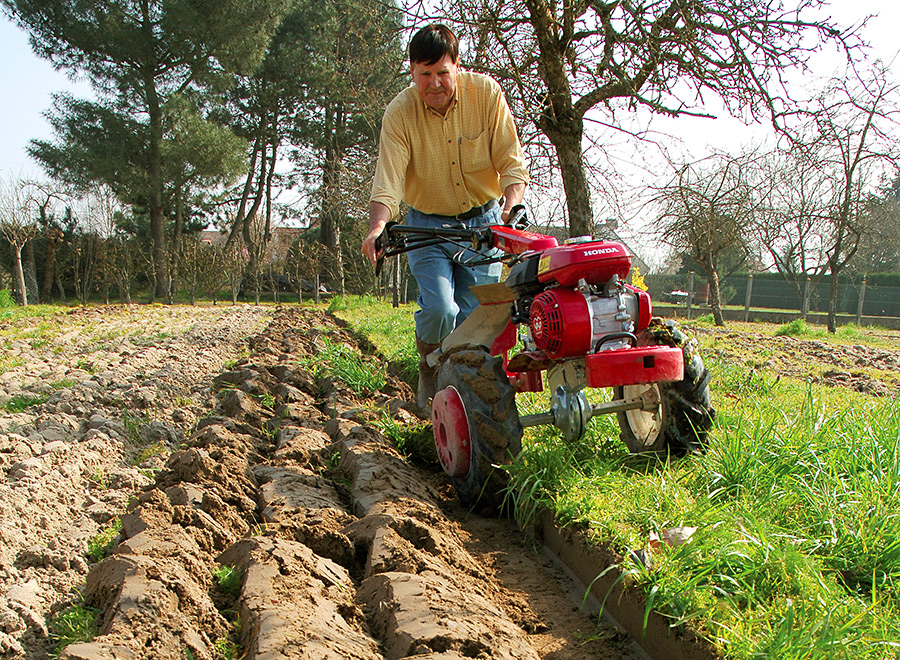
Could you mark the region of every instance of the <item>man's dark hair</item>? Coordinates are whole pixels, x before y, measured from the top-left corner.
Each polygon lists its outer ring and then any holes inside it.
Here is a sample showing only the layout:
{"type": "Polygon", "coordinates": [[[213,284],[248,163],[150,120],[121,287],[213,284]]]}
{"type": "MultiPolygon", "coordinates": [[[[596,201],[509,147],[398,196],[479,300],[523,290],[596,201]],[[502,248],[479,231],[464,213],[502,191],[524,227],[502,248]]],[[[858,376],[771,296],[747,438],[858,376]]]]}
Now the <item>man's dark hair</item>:
{"type": "Polygon", "coordinates": [[[414,35],[409,44],[409,58],[411,63],[418,63],[428,65],[433,64],[448,54],[454,63],[458,62],[459,50],[459,44],[458,39],[451,29],[442,24],[434,23],[422,28],[414,35]]]}

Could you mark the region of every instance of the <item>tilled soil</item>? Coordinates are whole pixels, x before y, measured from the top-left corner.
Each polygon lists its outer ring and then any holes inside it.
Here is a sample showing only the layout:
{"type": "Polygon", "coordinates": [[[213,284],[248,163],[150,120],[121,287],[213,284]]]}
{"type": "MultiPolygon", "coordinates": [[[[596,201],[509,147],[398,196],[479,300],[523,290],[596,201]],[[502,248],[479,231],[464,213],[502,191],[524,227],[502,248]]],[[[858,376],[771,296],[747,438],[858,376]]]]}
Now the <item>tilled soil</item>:
{"type": "Polygon", "coordinates": [[[418,658],[576,659],[634,657],[622,640],[570,601],[561,569],[504,520],[486,519],[461,509],[443,476],[411,465],[384,439],[374,422],[382,410],[403,419],[411,415],[403,406],[414,397],[405,383],[392,377],[383,390],[364,400],[331,379],[317,380],[311,368],[325,340],[355,344],[351,336],[323,314],[293,307],[268,313],[252,307],[119,309],[76,312],[69,330],[53,332],[50,340],[16,342],[22,364],[0,376],[6,397],[47,394],[48,401],[0,418],[0,464],[7,475],[0,488],[0,657],[43,659],[54,649],[52,621],[73,601],[97,610],[99,633],[91,642],[68,645],[62,658],[418,658]],[[91,540],[118,515],[122,527],[106,559],[92,554],[91,540]],[[232,589],[213,575],[222,566],[233,567],[239,579],[232,589]]]}
{"type": "MultiPolygon", "coordinates": [[[[706,357],[716,356],[727,363],[746,363],[760,373],[775,377],[785,376],[833,387],[841,387],[876,396],[897,396],[900,392],[900,332],[884,330],[879,338],[884,348],[861,345],[841,345],[817,339],[810,339],[787,336],[772,336],[752,331],[696,325],[692,325],[689,331],[694,335],[706,337],[710,347],[705,350],[706,357]]],[[[753,327],[747,324],[731,324],[743,328],[753,327]]]]}

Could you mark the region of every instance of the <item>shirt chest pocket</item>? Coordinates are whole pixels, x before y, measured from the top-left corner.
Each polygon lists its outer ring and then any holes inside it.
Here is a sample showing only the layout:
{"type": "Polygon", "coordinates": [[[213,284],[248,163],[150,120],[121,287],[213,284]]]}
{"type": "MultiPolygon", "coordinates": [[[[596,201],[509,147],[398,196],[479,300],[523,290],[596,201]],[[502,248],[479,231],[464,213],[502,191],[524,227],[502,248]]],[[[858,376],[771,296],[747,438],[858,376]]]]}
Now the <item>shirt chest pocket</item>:
{"type": "Polygon", "coordinates": [[[463,172],[474,172],[486,169],[491,167],[490,153],[488,135],[486,130],[475,138],[471,139],[464,137],[460,138],[460,160],[463,172]]]}

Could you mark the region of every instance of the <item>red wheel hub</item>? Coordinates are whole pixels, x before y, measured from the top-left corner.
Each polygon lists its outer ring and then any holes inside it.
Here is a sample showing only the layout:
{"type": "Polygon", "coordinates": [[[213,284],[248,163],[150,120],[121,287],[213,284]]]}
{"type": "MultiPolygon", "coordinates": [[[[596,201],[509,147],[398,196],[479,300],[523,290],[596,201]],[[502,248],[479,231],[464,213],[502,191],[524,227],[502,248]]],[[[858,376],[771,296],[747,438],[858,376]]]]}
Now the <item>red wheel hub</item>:
{"type": "Polygon", "coordinates": [[[471,459],[471,450],[469,426],[464,404],[457,390],[450,386],[435,393],[432,404],[432,414],[433,430],[438,457],[445,473],[451,477],[465,477],[469,471],[471,459]]]}

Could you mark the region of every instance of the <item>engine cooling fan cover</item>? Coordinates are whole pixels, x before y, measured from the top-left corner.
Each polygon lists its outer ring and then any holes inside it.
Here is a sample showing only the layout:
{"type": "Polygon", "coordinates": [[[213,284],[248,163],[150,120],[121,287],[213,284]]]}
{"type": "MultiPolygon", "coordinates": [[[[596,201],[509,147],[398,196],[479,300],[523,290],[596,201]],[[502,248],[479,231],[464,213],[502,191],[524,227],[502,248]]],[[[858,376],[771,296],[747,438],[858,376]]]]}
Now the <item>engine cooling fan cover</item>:
{"type": "Polygon", "coordinates": [[[584,295],[571,289],[548,289],[534,298],[530,311],[530,324],[532,337],[537,347],[543,351],[552,359],[585,355],[590,352],[592,333],[590,311],[584,295]]]}

